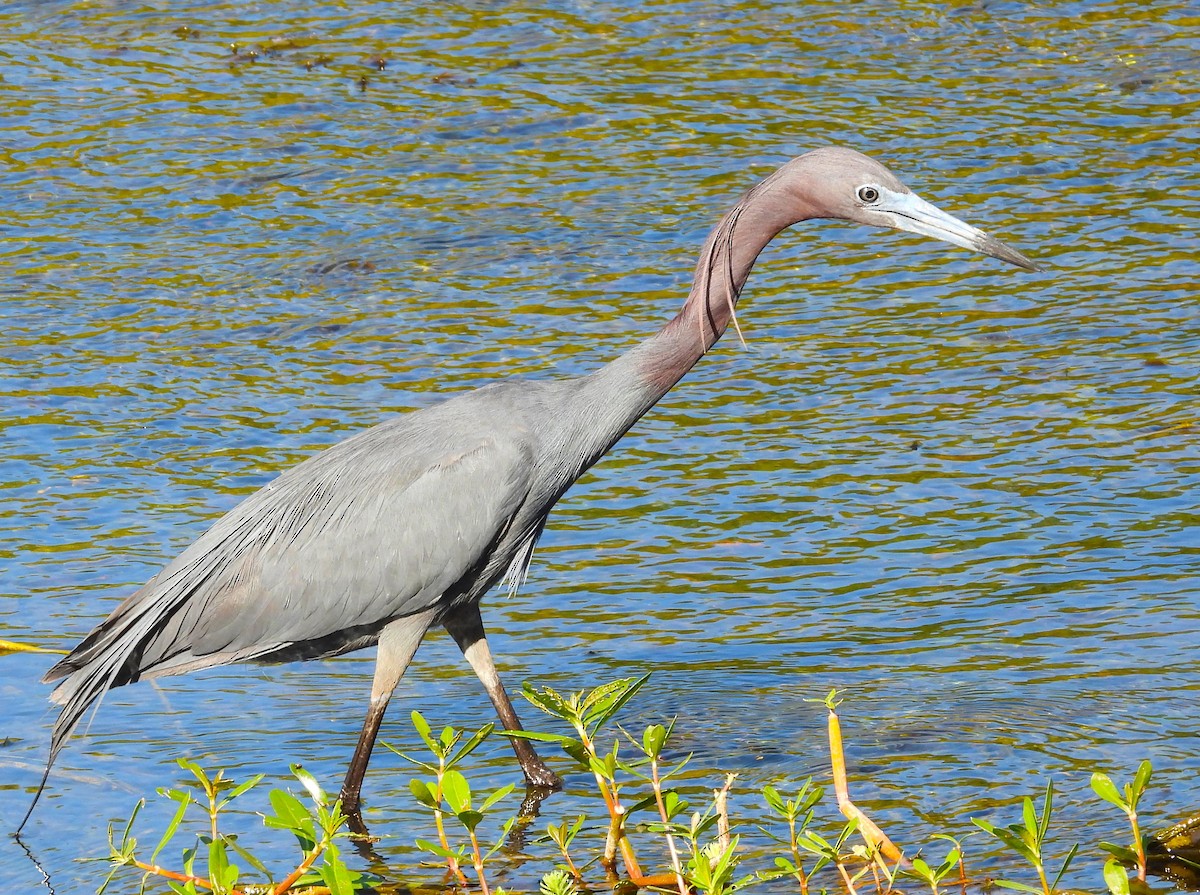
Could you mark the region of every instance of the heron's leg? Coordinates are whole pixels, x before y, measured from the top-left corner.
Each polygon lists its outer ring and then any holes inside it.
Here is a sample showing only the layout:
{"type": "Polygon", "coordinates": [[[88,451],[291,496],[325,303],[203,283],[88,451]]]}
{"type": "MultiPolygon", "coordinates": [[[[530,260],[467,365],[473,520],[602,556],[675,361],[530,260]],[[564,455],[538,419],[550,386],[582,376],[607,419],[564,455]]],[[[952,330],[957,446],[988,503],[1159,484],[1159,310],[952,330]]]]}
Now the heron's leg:
{"type": "Polygon", "coordinates": [[[392,694],[435,616],[436,608],[394,620],[383,628],[379,638],[377,659],[368,712],[341,791],[342,810],[353,821],[358,820],[358,827],[352,822],[351,828],[363,833],[359,802],[363,779],[370,759],[380,725],[392,694]]]}
{"type": "MultiPolygon", "coordinates": [[[[466,659],[481,681],[505,729],[523,730],[520,721],[500,679],[487,643],[478,603],[473,603],[455,608],[443,619],[443,623],[462,651],[466,659]]],[[[511,743],[528,783],[532,786],[556,789],[562,787],[561,779],[544,764],[528,740],[512,738],[511,743]]]]}

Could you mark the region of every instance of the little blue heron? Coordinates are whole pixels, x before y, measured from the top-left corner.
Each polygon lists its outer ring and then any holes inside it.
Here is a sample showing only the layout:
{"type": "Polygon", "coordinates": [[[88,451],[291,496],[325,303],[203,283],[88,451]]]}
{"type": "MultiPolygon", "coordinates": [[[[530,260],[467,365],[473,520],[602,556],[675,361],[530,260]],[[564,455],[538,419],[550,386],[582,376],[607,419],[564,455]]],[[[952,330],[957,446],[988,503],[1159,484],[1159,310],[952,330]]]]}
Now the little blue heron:
{"type": "MultiPolygon", "coordinates": [[[[346,813],[358,817],[362,782],[387,703],[428,629],[439,624],[449,632],[482,682],[505,728],[518,731],[521,725],[498,675],[484,634],[479,601],[505,577],[514,588],[522,581],[550,511],[562,495],[689,371],[726,330],[743,286],[760,251],[783,229],[809,219],[832,218],[931,236],[1034,271],[1037,266],[1013,249],[917,197],[882,165],[851,149],[821,148],[795,158],[748,191],[711,231],[701,251],[689,296],[676,316],[659,332],[588,376],[546,381],[506,379],[381,423],[323,451],[289,470],[236,506],[114,611],[44,677],[60,681],[51,698],[63,707],[54,727],[46,774],[90,704],[114,686],[236,662],[276,663],[333,656],[379,644],[369,709],[341,791],[346,813]]],[[[513,747],[530,786],[553,787],[560,783],[526,740],[512,739],[513,747]]]]}

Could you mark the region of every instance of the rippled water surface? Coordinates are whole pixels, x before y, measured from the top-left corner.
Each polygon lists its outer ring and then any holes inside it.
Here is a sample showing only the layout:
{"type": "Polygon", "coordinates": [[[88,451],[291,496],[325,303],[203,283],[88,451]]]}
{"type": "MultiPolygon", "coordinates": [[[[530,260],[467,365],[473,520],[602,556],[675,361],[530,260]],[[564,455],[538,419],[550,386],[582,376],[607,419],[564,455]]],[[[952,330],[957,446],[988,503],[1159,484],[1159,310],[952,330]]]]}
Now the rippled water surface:
{"type": "MultiPolygon", "coordinates": [[[[1160,782],[1142,813],[1164,823],[1200,809],[1200,480],[1197,130],[1200,17],[1188,3],[752,2],[358,4],[97,2],[0,5],[0,188],[5,207],[0,352],[0,637],[66,648],[244,495],[320,448],[387,417],[503,376],[580,375],[661,326],[686,295],[694,255],[709,226],[742,190],[795,154],[824,143],[850,144],[884,160],[923,196],[1027,250],[1048,268],[1036,275],[919,238],[818,222],[795,227],[762,256],[740,308],[749,348],[728,337],[556,509],[522,594],[484,604],[506,677],[572,689],[650,670],[654,679],[625,715],[632,727],[678,714],[682,745],[702,767],[739,773],[737,804],[752,815],[761,785],[826,775],[823,710],[808,700],[840,688],[857,797],[902,842],[970,829],[969,816],[1016,820],[1011,803],[1056,779],[1064,841],[1124,838],[1116,817],[1087,790],[1094,768],[1126,777],[1148,757],[1160,782]]],[[[237,667],[116,691],[64,754],[25,839],[62,894],[95,889],[109,821],[179,777],[176,755],[281,781],[297,759],[333,786],[342,777],[365,707],[372,655],[278,668],[237,667]]],[[[0,826],[12,830],[37,785],[53,718],[40,677],[52,660],[21,654],[0,659],[0,826]]],[[[399,690],[383,739],[415,749],[405,715],[416,706],[436,723],[481,725],[492,710],[451,642],[429,640],[399,690]]],[[[380,749],[367,779],[368,816],[386,862],[407,866],[430,824],[414,810],[401,760],[380,749]]],[[[41,877],[8,838],[0,844],[3,887],[28,891],[41,877]]],[[[482,751],[471,776],[495,785],[517,777],[505,745],[482,751]]],[[[574,817],[586,781],[573,778],[546,814],[574,817]]],[[[1088,854],[1071,882],[1098,891],[1100,858],[1088,854]]],[[[157,799],[146,812],[148,829],[171,814],[157,799]]]]}

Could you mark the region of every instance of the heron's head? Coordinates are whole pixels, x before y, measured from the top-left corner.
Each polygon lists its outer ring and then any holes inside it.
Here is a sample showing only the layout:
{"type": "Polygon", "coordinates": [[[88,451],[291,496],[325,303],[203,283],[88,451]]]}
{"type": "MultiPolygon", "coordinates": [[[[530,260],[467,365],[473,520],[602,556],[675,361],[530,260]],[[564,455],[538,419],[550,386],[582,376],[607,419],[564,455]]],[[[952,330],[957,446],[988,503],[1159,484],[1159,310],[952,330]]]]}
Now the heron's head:
{"type": "MultiPolygon", "coordinates": [[[[830,147],[815,150],[795,159],[781,170],[782,175],[790,169],[804,182],[797,184],[807,209],[806,217],[842,219],[877,227],[897,229],[935,238],[991,256],[1028,270],[1038,270],[1038,266],[1017,251],[974,227],[950,215],[916,195],[883,165],[855,150],[839,147],[830,147]]],[[[782,186],[792,179],[784,175],[782,186]]]]}

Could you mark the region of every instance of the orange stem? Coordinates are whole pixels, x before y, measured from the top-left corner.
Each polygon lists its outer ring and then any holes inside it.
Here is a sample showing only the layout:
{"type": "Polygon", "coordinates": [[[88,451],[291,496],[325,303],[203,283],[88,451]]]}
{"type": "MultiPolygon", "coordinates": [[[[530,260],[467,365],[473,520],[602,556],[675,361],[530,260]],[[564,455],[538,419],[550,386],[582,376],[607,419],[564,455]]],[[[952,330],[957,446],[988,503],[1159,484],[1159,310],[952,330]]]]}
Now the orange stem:
{"type": "MultiPolygon", "coordinates": [[[[214,887],[208,878],[193,876],[166,869],[158,865],[150,865],[134,858],[131,863],[140,870],[180,882],[191,883],[211,891],[214,887]]],[[[245,895],[240,889],[232,889],[229,895],[245,895]]]]}
{"type": "Polygon", "coordinates": [[[830,707],[828,719],[828,737],[830,746],[831,762],[835,793],[840,810],[847,819],[857,818],[859,831],[870,845],[875,848],[890,861],[905,862],[901,852],[872,820],[852,802],[849,796],[843,742],[839,718],[835,711],[830,707]]]}
{"type": "Polygon", "coordinates": [[[315,848],[312,852],[305,857],[295,870],[282,880],[272,891],[272,895],[284,895],[309,868],[315,861],[321,852],[321,848],[315,848]]]}

